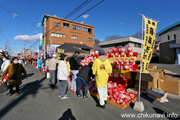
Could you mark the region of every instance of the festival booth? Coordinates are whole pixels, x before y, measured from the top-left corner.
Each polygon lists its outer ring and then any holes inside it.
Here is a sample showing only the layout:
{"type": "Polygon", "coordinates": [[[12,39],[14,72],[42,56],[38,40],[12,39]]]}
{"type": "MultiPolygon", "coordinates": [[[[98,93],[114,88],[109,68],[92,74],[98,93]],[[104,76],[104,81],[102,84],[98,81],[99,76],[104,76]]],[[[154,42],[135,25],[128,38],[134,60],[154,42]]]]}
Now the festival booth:
{"type": "MultiPolygon", "coordinates": [[[[119,108],[124,109],[129,106],[132,101],[133,104],[136,100],[136,98],[135,93],[131,92],[128,93],[126,90],[129,86],[130,88],[131,75],[131,71],[137,70],[138,69],[138,65],[136,63],[136,58],[138,54],[137,52],[133,52],[132,48],[133,47],[129,46],[126,51],[124,47],[122,47],[119,49],[118,47],[112,48],[109,49],[109,51],[105,50],[106,53],[104,54],[107,56],[111,63],[113,71],[108,80],[108,98],[107,102],[119,108]]],[[[95,59],[99,57],[99,54],[97,50],[95,52],[91,52],[90,55],[91,56],[86,56],[84,60],[80,63],[83,65],[88,65],[92,60],[92,63],[95,59]]],[[[91,80],[89,84],[89,94],[90,94],[98,98],[99,97],[97,93],[97,88],[94,80],[91,80]]],[[[82,89],[84,89],[83,83],[82,85],[82,89]]]]}

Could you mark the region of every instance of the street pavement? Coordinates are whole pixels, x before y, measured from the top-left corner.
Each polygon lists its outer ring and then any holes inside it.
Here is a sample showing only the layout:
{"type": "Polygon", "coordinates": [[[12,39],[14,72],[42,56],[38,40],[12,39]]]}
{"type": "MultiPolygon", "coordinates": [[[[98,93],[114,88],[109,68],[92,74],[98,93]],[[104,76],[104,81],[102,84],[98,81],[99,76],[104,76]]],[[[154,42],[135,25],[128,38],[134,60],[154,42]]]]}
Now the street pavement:
{"type": "Polygon", "coordinates": [[[150,65],[155,65],[159,68],[157,69],[164,69],[172,71],[173,73],[177,73],[177,75],[180,75],[180,65],[176,64],[169,64],[155,63],[150,63],[150,65]]]}
{"type": "MultiPolygon", "coordinates": [[[[87,100],[83,100],[82,98],[79,98],[69,90],[68,93],[69,99],[65,100],[61,100],[58,96],[59,90],[58,92],[58,87],[53,89],[48,86],[49,80],[46,78],[44,73],[40,72],[30,65],[26,65],[25,67],[27,71],[28,75],[28,79],[23,79],[22,85],[20,87],[21,91],[21,95],[17,97],[14,93],[12,96],[7,96],[8,91],[4,92],[5,93],[0,94],[0,120],[120,120],[120,119],[124,120],[139,119],[137,118],[127,118],[129,117],[122,118],[122,115],[127,114],[131,114],[136,115],[139,117],[144,117],[138,112],[133,110],[133,104],[125,109],[122,110],[109,104],[107,104],[105,109],[97,108],[96,106],[97,100],[89,95],[87,100]]],[[[151,114],[163,114],[167,115],[169,113],[174,113],[180,115],[180,101],[171,99],[170,98],[168,103],[160,103],[149,98],[145,96],[141,96],[141,101],[143,101],[145,108],[143,115],[151,114]]],[[[148,119],[152,119],[147,116],[141,120],[148,119]]],[[[159,120],[168,119],[173,119],[166,117],[159,120]]],[[[153,117],[153,118],[153,120],[157,119],[153,117]]],[[[176,119],[180,119],[179,117],[176,119]]]]}

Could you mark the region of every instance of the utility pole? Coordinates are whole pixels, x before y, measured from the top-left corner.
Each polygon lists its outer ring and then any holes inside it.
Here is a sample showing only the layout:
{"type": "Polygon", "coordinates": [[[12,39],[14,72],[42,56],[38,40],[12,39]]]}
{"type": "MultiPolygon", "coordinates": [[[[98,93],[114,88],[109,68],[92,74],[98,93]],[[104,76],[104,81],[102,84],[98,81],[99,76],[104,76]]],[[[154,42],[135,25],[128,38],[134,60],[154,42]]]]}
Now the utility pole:
{"type": "Polygon", "coordinates": [[[44,24],[44,59],[46,59],[46,55],[45,52],[46,54],[46,49],[45,45],[46,43],[45,42],[46,38],[45,40],[46,34],[46,19],[45,17],[44,24]]]}
{"type": "Polygon", "coordinates": [[[7,51],[7,41],[5,39],[5,51],[7,51]]]}
{"type": "Polygon", "coordinates": [[[123,24],[125,23],[120,23],[121,27],[121,36],[123,36],[123,24]]]}
{"type": "Polygon", "coordinates": [[[26,55],[26,49],[25,51],[26,47],[26,44],[24,40],[24,50],[23,54],[24,56],[23,57],[27,56],[26,55]]]}

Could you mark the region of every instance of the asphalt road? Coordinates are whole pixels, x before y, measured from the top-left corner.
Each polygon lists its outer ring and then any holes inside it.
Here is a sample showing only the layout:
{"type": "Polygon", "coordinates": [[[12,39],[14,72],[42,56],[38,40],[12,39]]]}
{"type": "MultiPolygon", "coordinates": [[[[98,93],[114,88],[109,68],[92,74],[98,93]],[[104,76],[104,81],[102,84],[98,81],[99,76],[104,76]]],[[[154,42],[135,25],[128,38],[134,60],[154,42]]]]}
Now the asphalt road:
{"type": "Polygon", "coordinates": [[[69,99],[65,100],[61,100],[58,96],[58,88],[54,89],[49,88],[48,83],[48,79],[45,78],[45,74],[40,72],[33,67],[29,65],[25,66],[29,77],[27,79],[23,79],[23,83],[20,88],[22,93],[19,97],[14,94],[11,96],[7,96],[8,91],[4,92],[5,93],[0,94],[0,120],[117,120],[124,119],[122,120],[139,119],[137,118],[129,118],[127,117],[123,118],[122,115],[126,114],[126,115],[130,114],[143,119],[151,119],[156,120],[156,118],[152,116],[147,116],[155,114],[165,115],[165,118],[161,118],[160,120],[167,119],[173,119],[171,118],[167,118],[167,113],[174,113],[180,115],[180,101],[174,100],[169,99],[169,103],[159,103],[145,96],[140,97],[143,102],[145,107],[145,110],[142,115],[132,109],[133,104],[125,109],[122,110],[111,105],[107,104],[105,109],[101,109],[96,107],[97,100],[89,95],[88,99],[84,100],[81,98],[77,98],[77,96],[69,91],[68,90],[69,99]],[[141,118],[144,116],[146,118],[141,118]]]}
{"type": "Polygon", "coordinates": [[[169,64],[155,63],[150,63],[150,65],[155,65],[159,68],[157,69],[164,69],[172,71],[173,73],[177,73],[177,75],[180,75],[180,65],[174,64],[169,64]]]}

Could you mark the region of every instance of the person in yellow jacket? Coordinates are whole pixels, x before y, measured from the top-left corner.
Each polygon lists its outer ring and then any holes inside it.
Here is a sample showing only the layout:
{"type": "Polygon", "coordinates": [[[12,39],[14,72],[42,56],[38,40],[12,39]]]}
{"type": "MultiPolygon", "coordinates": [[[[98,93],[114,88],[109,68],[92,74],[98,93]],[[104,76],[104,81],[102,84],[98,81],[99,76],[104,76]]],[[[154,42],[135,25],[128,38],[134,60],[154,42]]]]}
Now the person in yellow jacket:
{"type": "Polygon", "coordinates": [[[111,74],[112,72],[112,67],[110,62],[107,58],[107,56],[105,56],[105,51],[103,49],[99,49],[99,56],[93,63],[92,69],[94,76],[95,74],[95,79],[98,93],[99,97],[99,104],[96,105],[96,106],[101,108],[105,108],[105,104],[107,99],[107,85],[110,72],[111,74]]]}

